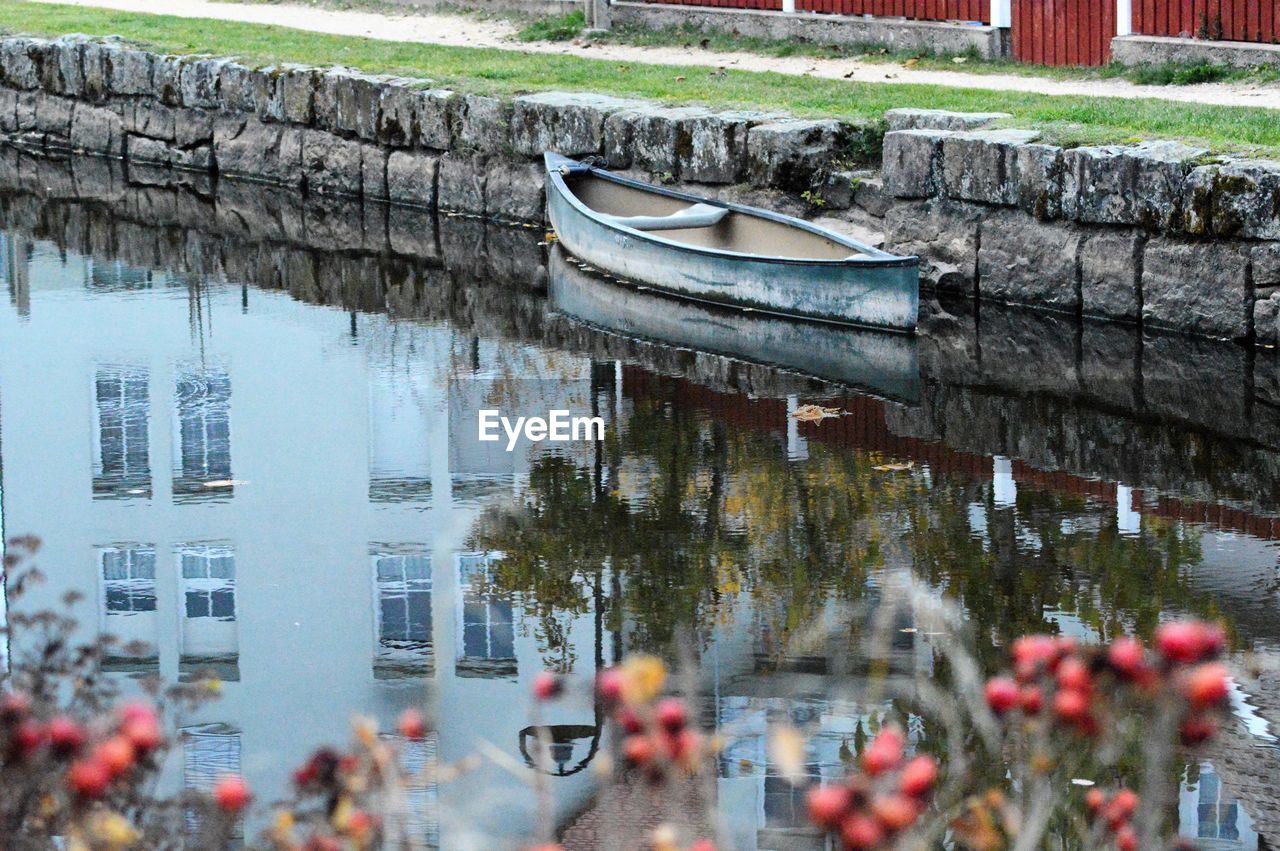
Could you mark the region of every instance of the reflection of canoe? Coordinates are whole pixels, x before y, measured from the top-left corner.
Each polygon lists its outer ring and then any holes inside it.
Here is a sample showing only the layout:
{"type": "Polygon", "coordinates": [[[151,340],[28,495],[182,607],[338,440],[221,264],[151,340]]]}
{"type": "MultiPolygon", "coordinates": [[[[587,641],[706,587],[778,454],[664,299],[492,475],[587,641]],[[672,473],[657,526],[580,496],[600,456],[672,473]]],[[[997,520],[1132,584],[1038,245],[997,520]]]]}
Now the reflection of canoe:
{"type": "Polygon", "coordinates": [[[779,317],[729,310],[713,305],[677,302],[657,294],[622,286],[579,269],[563,251],[552,250],[549,260],[549,293],[551,308],[575,319],[612,332],[783,367],[904,402],[918,403],[921,392],[916,338],[849,326],[802,322],[779,317]]]}
{"type": "Polygon", "coordinates": [[[545,155],[549,217],[561,243],[573,254],[595,267],[675,295],[777,314],[910,331],[916,327],[918,308],[918,258],[894,256],[801,220],[758,209],[698,197],[627,179],[549,152],[545,155]]]}

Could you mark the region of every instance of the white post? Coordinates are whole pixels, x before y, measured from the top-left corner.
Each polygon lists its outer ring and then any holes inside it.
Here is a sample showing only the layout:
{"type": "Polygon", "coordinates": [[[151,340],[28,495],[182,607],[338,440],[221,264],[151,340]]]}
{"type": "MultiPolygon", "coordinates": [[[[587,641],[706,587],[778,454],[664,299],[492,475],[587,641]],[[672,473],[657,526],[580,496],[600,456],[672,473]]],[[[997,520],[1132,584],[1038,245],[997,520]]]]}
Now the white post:
{"type": "Polygon", "coordinates": [[[1012,0],[990,0],[990,12],[991,26],[995,27],[1006,28],[1011,27],[1012,21],[1012,0]]]}
{"type": "Polygon", "coordinates": [[[782,11],[785,13],[793,13],[796,11],[795,6],[795,0],[783,0],[782,5],[782,11]]]}
{"type": "Polygon", "coordinates": [[[1116,36],[1126,36],[1132,34],[1132,0],[1116,0],[1116,36]]]}
{"type": "Polygon", "coordinates": [[[997,507],[1016,507],[1017,487],[1013,475],[1011,458],[1002,456],[993,456],[994,502],[997,507]]]}
{"type": "Polygon", "coordinates": [[[1135,510],[1132,488],[1118,483],[1116,492],[1117,502],[1117,528],[1122,535],[1132,536],[1139,534],[1141,530],[1141,514],[1135,510]]]}

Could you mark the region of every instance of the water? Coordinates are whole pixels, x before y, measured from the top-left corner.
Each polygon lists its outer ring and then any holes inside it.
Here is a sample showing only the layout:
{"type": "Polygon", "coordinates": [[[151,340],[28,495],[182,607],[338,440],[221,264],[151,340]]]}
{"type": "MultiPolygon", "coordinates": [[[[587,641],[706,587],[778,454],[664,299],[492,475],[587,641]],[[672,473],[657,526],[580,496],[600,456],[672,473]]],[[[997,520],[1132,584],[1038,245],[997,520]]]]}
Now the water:
{"type": "MultiPolygon", "coordinates": [[[[1105,637],[1184,612],[1225,618],[1238,649],[1267,656],[1279,647],[1277,550],[1280,450],[1268,354],[1017,312],[936,312],[919,340],[750,320],[611,290],[554,254],[548,269],[540,233],[394,211],[299,205],[239,187],[212,195],[41,171],[0,196],[5,302],[0,308],[0,460],[4,533],[38,533],[50,584],[22,605],[48,604],[69,587],[82,591],[85,626],[143,641],[153,649],[109,661],[117,677],[156,673],[175,681],[212,668],[224,680],[223,699],[178,722],[191,736],[165,770],[168,786],[201,786],[228,769],[243,772],[265,800],[286,794],[290,770],[320,741],[345,741],[352,709],[371,714],[388,730],[403,707],[426,706],[436,731],[411,756],[457,760],[486,742],[519,761],[533,674],[553,666],[581,681],[627,652],[646,650],[691,664],[706,726],[732,727],[736,737],[718,764],[717,805],[738,848],[764,847],[800,822],[801,795],[777,777],[764,745],[766,721],[787,719],[814,732],[808,771],[828,778],[889,704],[865,701],[859,608],[874,607],[894,575],[912,574],[966,607],[986,665],[999,664],[999,642],[1033,629],[1105,637]],[[605,442],[490,452],[470,438],[477,401],[501,390],[512,405],[557,401],[604,417],[605,442]],[[850,415],[813,424],[788,415],[806,402],[844,408],[850,415]],[[756,341],[782,369],[698,350],[740,354],[756,341]],[[664,338],[643,342],[596,325],[664,338]]],[[[1275,679],[1263,677],[1237,694],[1238,728],[1185,777],[1179,810],[1182,832],[1249,849],[1280,838],[1280,813],[1267,803],[1280,770],[1269,720],[1277,718],[1275,679]]],[[[441,788],[418,788],[423,833],[448,848],[499,847],[530,829],[534,800],[510,773],[492,764],[441,788]]],[[[611,746],[589,704],[571,699],[544,719],[560,727],[555,790],[562,822],[591,825],[592,758],[611,746]]],[[[894,672],[929,673],[932,641],[903,621],[894,643],[894,672]]]]}

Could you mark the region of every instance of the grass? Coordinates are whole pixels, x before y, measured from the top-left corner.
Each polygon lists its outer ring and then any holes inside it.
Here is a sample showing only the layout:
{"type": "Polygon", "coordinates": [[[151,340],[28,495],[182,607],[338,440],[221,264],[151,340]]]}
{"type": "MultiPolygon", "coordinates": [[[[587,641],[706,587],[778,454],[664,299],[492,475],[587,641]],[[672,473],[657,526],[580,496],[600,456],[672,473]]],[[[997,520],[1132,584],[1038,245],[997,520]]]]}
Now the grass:
{"type": "Polygon", "coordinates": [[[0,29],[52,36],[76,32],[112,34],[162,52],[231,55],[253,65],[287,61],[319,65],[344,64],[370,72],[422,77],[456,90],[492,94],[511,94],[554,89],[642,97],[673,104],[702,104],[719,108],[751,108],[809,117],[876,120],[893,107],[937,108],[964,111],[1003,111],[1013,114],[1011,124],[1042,129],[1048,138],[1058,142],[1095,143],[1161,138],[1198,142],[1217,151],[1280,153],[1280,115],[1267,109],[1137,100],[1033,94],[898,83],[866,83],[694,66],[633,64],[567,55],[384,41],[357,37],[327,35],[271,26],[0,0],[0,29]]]}
{"type": "Polygon", "coordinates": [[[579,37],[586,25],[585,13],[579,10],[560,16],[552,16],[535,20],[517,32],[518,40],[527,42],[534,41],[567,41],[579,37]]]}

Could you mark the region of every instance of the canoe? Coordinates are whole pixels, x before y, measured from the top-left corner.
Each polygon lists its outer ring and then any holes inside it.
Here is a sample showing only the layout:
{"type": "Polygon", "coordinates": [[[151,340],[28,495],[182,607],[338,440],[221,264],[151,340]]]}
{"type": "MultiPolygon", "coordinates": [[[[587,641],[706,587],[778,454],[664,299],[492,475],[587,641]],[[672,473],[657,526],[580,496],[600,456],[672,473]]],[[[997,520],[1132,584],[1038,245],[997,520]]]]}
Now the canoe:
{"type": "Polygon", "coordinates": [[[917,337],[831,323],[816,323],[758,313],[748,313],[713,304],[692,303],[673,311],[669,297],[623,286],[582,270],[563,251],[553,248],[548,266],[550,308],[571,320],[606,332],[778,367],[903,403],[919,404],[922,392],[917,337]]]}
{"type": "Polygon", "coordinates": [[[675,296],[792,317],[869,326],[909,332],[916,328],[919,301],[918,258],[893,255],[801,220],[760,209],[700,197],[630,179],[550,152],[544,154],[548,211],[555,234],[568,251],[586,263],[630,282],[675,296]]]}

